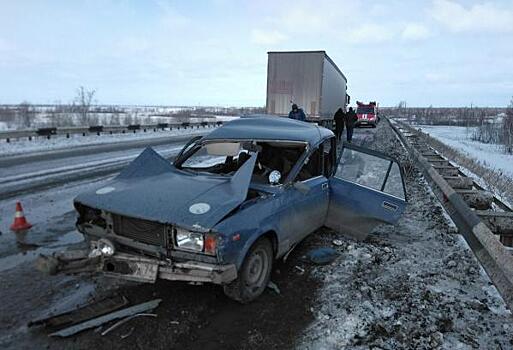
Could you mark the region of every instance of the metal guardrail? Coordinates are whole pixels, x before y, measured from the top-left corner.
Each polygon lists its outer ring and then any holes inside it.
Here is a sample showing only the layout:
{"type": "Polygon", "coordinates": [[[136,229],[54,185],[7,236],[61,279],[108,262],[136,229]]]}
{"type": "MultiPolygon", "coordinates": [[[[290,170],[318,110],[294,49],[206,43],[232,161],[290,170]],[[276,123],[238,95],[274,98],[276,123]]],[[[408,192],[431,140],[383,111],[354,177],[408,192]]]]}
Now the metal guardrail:
{"type": "Polygon", "coordinates": [[[124,133],[131,132],[135,133],[139,131],[146,132],[150,130],[156,132],[157,130],[161,131],[166,130],[196,128],[208,128],[222,125],[223,121],[209,122],[202,121],[204,122],[193,122],[147,124],[135,124],[123,126],[105,126],[99,125],[83,127],[68,127],[46,128],[19,130],[7,131],[0,131],[0,140],[4,140],[8,143],[15,139],[27,138],[30,140],[35,137],[45,137],[49,139],[53,136],[64,135],[68,138],[72,135],[82,134],[82,136],[93,134],[99,135],[104,134],[124,133]]]}
{"type": "MultiPolygon", "coordinates": [[[[387,117],[387,120],[429,183],[434,193],[449,215],[483,267],[503,298],[510,310],[513,310],[513,254],[497,238],[492,229],[486,225],[487,219],[483,218],[479,210],[471,209],[464,195],[458,189],[451,186],[448,181],[453,181],[455,176],[438,173],[442,167],[433,165],[433,161],[430,162],[431,157],[441,156],[433,149],[422,142],[421,137],[412,130],[404,130],[390,122],[387,117]]],[[[499,213],[494,217],[501,217],[505,212],[499,212],[487,211],[487,213],[499,213]]]]}

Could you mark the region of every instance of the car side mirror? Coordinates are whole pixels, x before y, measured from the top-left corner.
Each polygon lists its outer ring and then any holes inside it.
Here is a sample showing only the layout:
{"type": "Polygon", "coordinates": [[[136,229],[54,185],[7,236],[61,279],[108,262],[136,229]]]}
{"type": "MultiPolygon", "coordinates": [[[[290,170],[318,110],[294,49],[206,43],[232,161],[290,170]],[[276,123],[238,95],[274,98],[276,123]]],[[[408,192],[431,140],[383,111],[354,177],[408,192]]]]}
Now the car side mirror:
{"type": "Polygon", "coordinates": [[[270,184],[273,185],[277,185],[281,179],[281,173],[277,170],[273,170],[269,175],[268,179],[270,184]]]}
{"type": "Polygon", "coordinates": [[[303,183],[298,181],[293,183],[293,187],[299,191],[300,192],[304,194],[306,194],[310,191],[310,187],[303,183]]]}

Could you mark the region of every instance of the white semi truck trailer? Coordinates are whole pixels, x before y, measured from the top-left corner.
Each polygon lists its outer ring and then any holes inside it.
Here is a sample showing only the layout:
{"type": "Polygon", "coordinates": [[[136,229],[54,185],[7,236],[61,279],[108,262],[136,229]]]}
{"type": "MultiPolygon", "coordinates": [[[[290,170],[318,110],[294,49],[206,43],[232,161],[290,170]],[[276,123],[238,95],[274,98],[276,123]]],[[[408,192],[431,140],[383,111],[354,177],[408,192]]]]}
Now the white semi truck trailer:
{"type": "Polygon", "coordinates": [[[313,121],[325,126],[331,126],[334,113],[339,107],[345,110],[350,101],[350,97],[347,93],[347,80],[344,74],[324,51],[287,51],[285,52],[268,52],[267,92],[266,109],[267,113],[282,116],[288,115],[292,104],[294,103],[304,110],[308,121],[313,121]]]}

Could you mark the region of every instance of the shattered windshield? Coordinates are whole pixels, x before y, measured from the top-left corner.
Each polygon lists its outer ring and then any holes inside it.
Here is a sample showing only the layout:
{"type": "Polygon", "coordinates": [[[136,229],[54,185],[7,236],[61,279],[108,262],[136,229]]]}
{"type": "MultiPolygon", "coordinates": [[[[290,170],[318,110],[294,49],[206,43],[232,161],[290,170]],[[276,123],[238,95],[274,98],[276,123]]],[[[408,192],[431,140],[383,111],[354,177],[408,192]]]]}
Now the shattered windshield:
{"type": "Polygon", "coordinates": [[[205,172],[224,175],[232,175],[250,156],[248,149],[240,142],[217,142],[215,143],[208,143],[198,146],[192,154],[181,163],[181,168],[187,170],[199,172],[205,172]]]}
{"type": "Polygon", "coordinates": [[[185,159],[178,164],[179,168],[189,171],[231,176],[251,157],[252,152],[258,152],[255,167],[253,170],[252,181],[260,183],[268,183],[268,177],[271,172],[275,170],[280,172],[281,178],[284,180],[292,169],[305,149],[305,143],[282,141],[278,142],[262,141],[245,141],[241,142],[233,141],[225,141],[221,142],[210,142],[193,147],[185,157],[185,159]]]}

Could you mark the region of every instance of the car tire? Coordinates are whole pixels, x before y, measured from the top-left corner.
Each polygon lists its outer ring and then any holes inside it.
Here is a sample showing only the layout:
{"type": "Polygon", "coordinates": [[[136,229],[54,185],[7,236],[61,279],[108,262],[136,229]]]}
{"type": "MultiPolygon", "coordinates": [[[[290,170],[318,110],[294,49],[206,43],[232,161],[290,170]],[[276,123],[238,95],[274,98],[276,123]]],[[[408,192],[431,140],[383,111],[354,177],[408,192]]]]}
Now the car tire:
{"type": "Polygon", "coordinates": [[[255,242],[249,250],[239,271],[237,279],[229,284],[224,286],[224,292],[228,297],[241,303],[248,303],[254,300],[261,295],[267,286],[271,274],[274,257],[272,243],[268,238],[262,237],[255,242]]]}

